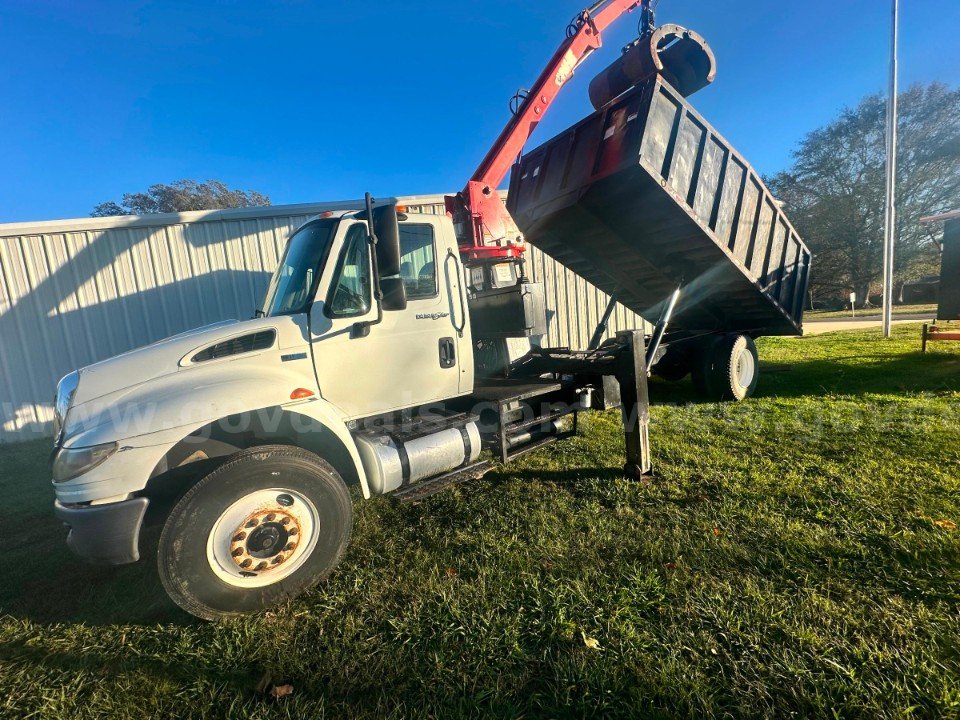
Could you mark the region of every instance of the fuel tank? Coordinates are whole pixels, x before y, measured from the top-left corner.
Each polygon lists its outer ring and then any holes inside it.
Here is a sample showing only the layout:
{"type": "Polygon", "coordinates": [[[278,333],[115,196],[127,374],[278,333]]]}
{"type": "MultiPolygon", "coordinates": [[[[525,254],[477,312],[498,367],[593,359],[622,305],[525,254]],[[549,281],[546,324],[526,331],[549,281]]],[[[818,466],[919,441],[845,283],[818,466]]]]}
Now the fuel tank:
{"type": "Polygon", "coordinates": [[[471,421],[457,427],[450,427],[430,433],[407,438],[397,433],[365,433],[356,436],[357,448],[373,494],[381,494],[440,475],[476,461],[482,449],[481,438],[476,422],[471,421]]]}

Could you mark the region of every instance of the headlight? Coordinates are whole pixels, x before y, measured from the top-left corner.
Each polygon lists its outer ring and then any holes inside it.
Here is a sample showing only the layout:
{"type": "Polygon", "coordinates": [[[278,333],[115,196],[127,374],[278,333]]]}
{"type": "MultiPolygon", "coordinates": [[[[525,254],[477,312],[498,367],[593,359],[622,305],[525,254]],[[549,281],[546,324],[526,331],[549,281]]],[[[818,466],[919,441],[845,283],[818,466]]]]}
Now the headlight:
{"type": "Polygon", "coordinates": [[[75,477],[94,468],[106,460],[117,451],[118,445],[114,442],[89,447],[77,448],[62,448],[56,453],[53,463],[52,472],[53,482],[62,482],[75,477]]]}
{"type": "Polygon", "coordinates": [[[54,433],[55,443],[59,442],[62,429],[65,423],[66,415],[78,386],[79,382],[79,372],[75,371],[61,378],[58,384],[55,399],[54,408],[55,412],[54,425],[54,433]]]}

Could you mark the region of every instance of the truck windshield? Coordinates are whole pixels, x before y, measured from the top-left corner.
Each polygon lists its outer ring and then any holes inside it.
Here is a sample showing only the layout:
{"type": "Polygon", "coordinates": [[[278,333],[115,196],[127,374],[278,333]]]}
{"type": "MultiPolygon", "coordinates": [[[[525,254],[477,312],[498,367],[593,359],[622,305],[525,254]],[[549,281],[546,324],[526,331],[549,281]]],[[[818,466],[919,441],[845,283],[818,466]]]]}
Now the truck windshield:
{"type": "Polygon", "coordinates": [[[269,284],[263,310],[266,315],[271,316],[299,313],[305,311],[315,290],[315,284],[338,220],[319,220],[306,225],[290,238],[282,259],[269,284]]]}

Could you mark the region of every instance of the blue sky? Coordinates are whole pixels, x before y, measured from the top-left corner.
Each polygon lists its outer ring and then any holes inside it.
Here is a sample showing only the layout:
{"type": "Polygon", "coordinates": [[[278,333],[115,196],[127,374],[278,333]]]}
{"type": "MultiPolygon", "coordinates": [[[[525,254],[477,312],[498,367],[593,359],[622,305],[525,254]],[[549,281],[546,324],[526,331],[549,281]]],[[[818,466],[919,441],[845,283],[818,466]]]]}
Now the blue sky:
{"type": "MultiPolygon", "coordinates": [[[[269,194],[275,204],[358,197],[365,189],[384,196],[459,190],[507,119],[507,100],[517,88],[531,83],[563,37],[564,26],[585,0],[527,3],[503,0],[476,2],[194,2],[3,0],[0,11],[3,71],[0,75],[0,222],[86,216],[96,203],[178,178],[211,179],[269,194]]],[[[763,174],[786,166],[799,138],[866,94],[885,89],[890,6],[887,0],[772,2],[765,0],[661,0],[658,20],[682,24],[704,35],[718,56],[718,80],[691,101],[763,174]]],[[[902,0],[902,83],[936,80],[960,85],[960,4],[955,0],[902,0]]],[[[589,113],[586,85],[637,33],[634,13],[607,32],[603,50],[580,68],[534,136],[530,148],[589,113]]]]}

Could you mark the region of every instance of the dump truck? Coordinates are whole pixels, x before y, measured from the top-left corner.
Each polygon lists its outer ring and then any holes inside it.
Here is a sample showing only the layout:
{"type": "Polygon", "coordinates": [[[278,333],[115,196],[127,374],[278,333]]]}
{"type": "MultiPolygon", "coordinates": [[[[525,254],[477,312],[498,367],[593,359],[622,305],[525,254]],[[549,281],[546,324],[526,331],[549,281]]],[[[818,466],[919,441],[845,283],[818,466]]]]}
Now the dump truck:
{"type": "Polygon", "coordinates": [[[713,54],[701,37],[678,26],[656,27],[649,4],[628,0],[603,0],[571,21],[564,40],[529,92],[518,95],[508,123],[462,191],[446,198],[447,215],[417,214],[392,199],[366,198],[310,220],[292,234],[256,317],[199,328],[72,372],[59,382],[55,395],[54,512],[68,527],[67,545],[86,561],[117,565],[139,561],[143,527],[159,526],[154,559],[163,586],[174,602],[197,617],[211,619],[259,611],[292,597],[329,575],[343,556],[352,528],[351,485],[365,498],[387,495],[411,503],[577,433],[580,413],[619,407],[623,418],[625,474],[634,480],[652,477],[647,374],[670,363],[691,368],[717,397],[745,398],[755,385],[758,366],[753,338],[761,332],[799,332],[802,311],[791,299],[800,291],[810,258],[785,219],[766,191],[749,194],[758,181],[739,157],[679,98],[709,84],[715,72],[713,54]],[[605,319],[586,350],[541,347],[545,323],[544,289],[524,275],[524,253],[529,239],[656,323],[650,335],[635,329],[604,341],[605,319]],[[601,46],[601,33],[618,17],[639,8],[642,34],[600,77],[590,93],[601,114],[586,121],[593,139],[562,162],[554,143],[524,157],[521,151],[537,124],[582,61],[601,46]],[[511,206],[527,236],[519,233],[497,189],[512,168],[511,206]],[[535,187],[531,178],[549,180],[549,187],[535,187]],[[577,172],[554,170],[565,162],[577,172]]]}

